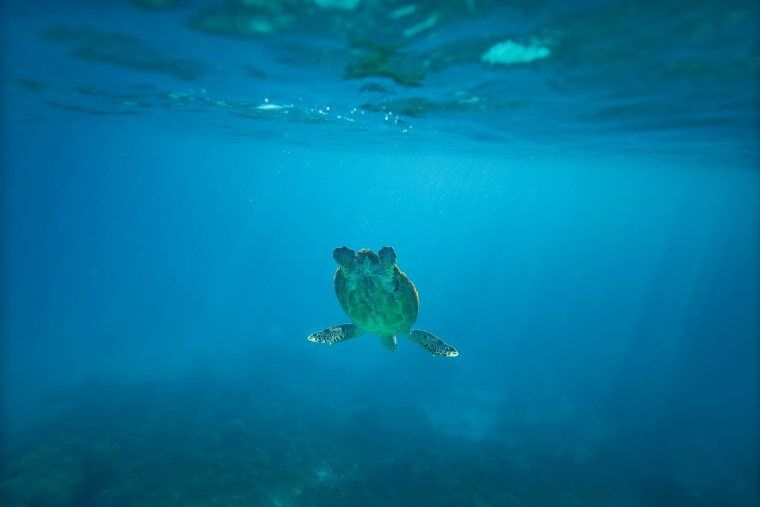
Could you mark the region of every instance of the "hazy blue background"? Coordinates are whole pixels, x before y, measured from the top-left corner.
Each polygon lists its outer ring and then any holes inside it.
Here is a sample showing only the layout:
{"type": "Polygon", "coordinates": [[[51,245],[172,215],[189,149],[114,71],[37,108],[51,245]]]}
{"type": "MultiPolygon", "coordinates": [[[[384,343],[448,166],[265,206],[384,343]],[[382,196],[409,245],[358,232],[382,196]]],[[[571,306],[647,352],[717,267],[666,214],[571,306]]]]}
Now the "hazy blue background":
{"type": "Polygon", "coordinates": [[[510,5],[497,2],[413,2],[415,13],[394,17],[403,2],[358,2],[353,11],[312,2],[110,2],[2,3],[3,331],[3,467],[0,493],[8,505],[459,505],[750,506],[758,503],[758,248],[757,7],[751,2],[587,2],[510,5]],[[332,248],[395,246],[399,264],[421,292],[419,327],[433,331],[461,351],[454,361],[435,358],[403,339],[392,355],[371,335],[330,348],[308,343],[307,334],[347,320],[334,296],[332,248]],[[505,38],[551,48],[549,57],[524,64],[486,65],[480,55],[505,38]],[[251,32],[252,20],[272,20],[268,33],[251,32]],[[433,16],[435,26],[410,34],[407,30],[433,16]]]}

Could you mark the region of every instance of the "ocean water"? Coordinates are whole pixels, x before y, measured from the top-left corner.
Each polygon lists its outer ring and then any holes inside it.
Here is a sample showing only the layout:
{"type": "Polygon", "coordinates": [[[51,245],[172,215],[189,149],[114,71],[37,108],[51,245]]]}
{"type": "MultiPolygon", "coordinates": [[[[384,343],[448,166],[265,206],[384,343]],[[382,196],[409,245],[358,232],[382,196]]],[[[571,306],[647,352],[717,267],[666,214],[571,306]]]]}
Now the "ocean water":
{"type": "Polygon", "coordinates": [[[760,8],[753,0],[702,1],[618,0],[525,1],[449,0],[70,0],[66,2],[7,0],[0,3],[2,200],[2,431],[0,503],[9,506],[710,506],[757,506],[760,500],[758,385],[760,319],[758,117],[760,8]],[[459,350],[456,358],[435,357],[402,336],[392,353],[371,333],[333,346],[306,341],[316,331],[350,321],[335,296],[333,248],[345,245],[355,250],[394,246],[399,267],[418,287],[420,311],[415,327],[430,331],[459,350]]]}

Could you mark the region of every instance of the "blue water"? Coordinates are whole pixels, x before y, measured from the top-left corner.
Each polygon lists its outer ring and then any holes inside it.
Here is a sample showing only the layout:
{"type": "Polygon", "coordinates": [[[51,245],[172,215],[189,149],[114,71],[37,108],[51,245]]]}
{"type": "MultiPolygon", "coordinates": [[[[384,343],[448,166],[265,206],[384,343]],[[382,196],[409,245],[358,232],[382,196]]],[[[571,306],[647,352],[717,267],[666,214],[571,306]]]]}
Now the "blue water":
{"type": "Polygon", "coordinates": [[[1,503],[11,506],[754,506],[760,501],[758,385],[760,316],[758,124],[758,5],[751,1],[595,1],[549,2],[322,0],[169,0],[33,2],[2,2],[1,142],[3,177],[3,342],[1,503]],[[332,249],[344,244],[356,250],[391,245],[420,294],[419,328],[431,331],[460,351],[457,358],[436,358],[403,337],[392,354],[371,334],[331,346],[309,343],[308,334],[348,321],[334,293],[332,249]]]}

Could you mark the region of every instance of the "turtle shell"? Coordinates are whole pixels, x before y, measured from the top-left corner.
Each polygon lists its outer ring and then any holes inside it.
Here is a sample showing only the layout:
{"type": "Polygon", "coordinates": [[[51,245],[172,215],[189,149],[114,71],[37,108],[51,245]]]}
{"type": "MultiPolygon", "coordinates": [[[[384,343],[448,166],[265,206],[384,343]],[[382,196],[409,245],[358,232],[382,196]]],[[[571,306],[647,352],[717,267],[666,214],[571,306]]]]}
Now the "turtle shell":
{"type": "Polygon", "coordinates": [[[391,267],[380,264],[368,265],[363,268],[355,263],[347,266],[341,266],[336,272],[334,283],[337,297],[343,308],[353,322],[365,331],[383,336],[395,334],[402,331],[407,331],[416,320],[418,313],[418,293],[412,282],[395,264],[391,267]]]}

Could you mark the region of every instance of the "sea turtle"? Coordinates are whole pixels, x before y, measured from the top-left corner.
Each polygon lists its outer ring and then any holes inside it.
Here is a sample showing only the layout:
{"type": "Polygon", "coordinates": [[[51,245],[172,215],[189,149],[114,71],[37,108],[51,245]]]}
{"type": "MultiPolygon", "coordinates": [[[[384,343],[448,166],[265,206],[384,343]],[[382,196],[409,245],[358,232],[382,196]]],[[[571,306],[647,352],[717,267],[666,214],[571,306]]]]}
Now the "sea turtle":
{"type": "Polygon", "coordinates": [[[334,278],[335,291],[340,304],[353,322],[339,325],[311,334],[307,339],[312,342],[333,344],[360,336],[365,333],[372,333],[380,336],[382,345],[392,352],[397,344],[396,335],[402,336],[423,347],[435,356],[452,357],[458,356],[457,350],[429,332],[411,328],[417,318],[419,300],[417,290],[411,281],[396,265],[396,251],[391,247],[385,246],[376,253],[368,249],[361,249],[358,254],[346,246],[334,249],[333,257],[339,265],[334,278]]]}

